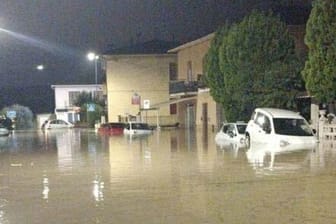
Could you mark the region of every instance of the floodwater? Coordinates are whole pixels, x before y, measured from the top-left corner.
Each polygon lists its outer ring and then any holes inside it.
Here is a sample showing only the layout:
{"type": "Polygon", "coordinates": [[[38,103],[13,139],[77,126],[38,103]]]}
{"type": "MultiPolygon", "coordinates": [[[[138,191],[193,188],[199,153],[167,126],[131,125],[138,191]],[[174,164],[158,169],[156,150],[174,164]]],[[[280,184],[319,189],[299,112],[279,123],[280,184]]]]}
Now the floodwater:
{"type": "Polygon", "coordinates": [[[222,148],[215,144],[213,132],[205,134],[199,131],[180,130],[163,130],[152,135],[135,138],[101,135],[91,130],[81,130],[75,129],[58,131],[37,131],[16,132],[7,138],[0,137],[0,224],[51,223],[110,223],[145,224],[232,223],[336,223],[336,147],[330,142],[322,143],[314,150],[308,150],[281,155],[276,155],[273,165],[269,165],[269,156],[250,155],[246,149],[222,148]]]}

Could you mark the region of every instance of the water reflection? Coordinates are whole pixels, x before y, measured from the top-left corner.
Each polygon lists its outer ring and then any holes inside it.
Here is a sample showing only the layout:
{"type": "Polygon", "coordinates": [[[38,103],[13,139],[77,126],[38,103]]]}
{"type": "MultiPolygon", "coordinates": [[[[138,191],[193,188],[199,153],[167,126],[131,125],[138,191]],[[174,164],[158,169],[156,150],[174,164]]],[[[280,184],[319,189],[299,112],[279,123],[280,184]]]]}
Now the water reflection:
{"type": "Polygon", "coordinates": [[[104,192],[103,194],[104,186],[104,181],[102,181],[100,176],[96,175],[94,181],[92,182],[93,184],[93,188],[92,193],[96,202],[100,202],[104,200],[104,192]]]}
{"type": "Polygon", "coordinates": [[[49,193],[49,179],[45,174],[42,180],[43,187],[42,194],[42,198],[47,201],[48,201],[49,193]]]}
{"type": "Polygon", "coordinates": [[[7,219],[5,211],[3,209],[7,206],[8,202],[7,200],[3,199],[0,198],[0,223],[3,224],[8,224],[9,222],[9,220],[7,219]]]}
{"type": "Polygon", "coordinates": [[[336,181],[334,177],[336,169],[336,147],[329,142],[322,143],[315,151],[306,150],[285,154],[275,154],[272,163],[270,148],[263,145],[249,149],[236,147],[222,149],[216,145],[212,131],[207,133],[197,130],[168,130],[156,131],[151,135],[138,138],[129,138],[122,136],[102,136],[90,130],[79,130],[75,129],[58,132],[37,132],[18,133],[7,141],[0,157],[0,223],[154,223],[250,223],[252,219],[256,223],[273,223],[277,219],[281,223],[325,223],[336,218],[334,199],[336,195],[334,188],[336,181]]]}
{"type": "Polygon", "coordinates": [[[248,161],[252,166],[255,170],[259,172],[268,170],[271,171],[276,171],[279,173],[284,173],[294,171],[299,169],[305,166],[309,165],[309,160],[310,162],[312,156],[315,152],[315,150],[309,149],[305,149],[294,151],[281,153],[279,149],[274,149],[274,145],[270,144],[260,143],[254,142],[246,153],[248,161]]]}
{"type": "Polygon", "coordinates": [[[4,150],[8,147],[8,139],[11,137],[9,136],[4,136],[6,137],[0,136],[0,152],[4,150]]]}
{"type": "Polygon", "coordinates": [[[60,170],[65,171],[73,168],[73,161],[75,157],[75,154],[79,152],[80,146],[81,136],[81,132],[75,130],[69,129],[65,129],[67,130],[48,130],[44,132],[43,133],[43,137],[48,144],[46,144],[52,147],[50,148],[54,148],[57,150],[57,154],[58,166],[60,170]],[[55,144],[54,146],[52,145],[55,144]]]}

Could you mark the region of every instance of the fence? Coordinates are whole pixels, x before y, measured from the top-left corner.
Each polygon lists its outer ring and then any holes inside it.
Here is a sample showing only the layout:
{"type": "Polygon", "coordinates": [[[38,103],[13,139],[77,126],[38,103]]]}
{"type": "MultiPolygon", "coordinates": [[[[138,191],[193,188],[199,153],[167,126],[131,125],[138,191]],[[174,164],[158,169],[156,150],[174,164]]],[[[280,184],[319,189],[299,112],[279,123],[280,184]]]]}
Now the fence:
{"type": "Polygon", "coordinates": [[[329,114],[326,116],[325,117],[325,112],[321,111],[320,110],[319,127],[318,134],[319,140],[325,140],[336,141],[336,116],[333,114],[329,114]]]}

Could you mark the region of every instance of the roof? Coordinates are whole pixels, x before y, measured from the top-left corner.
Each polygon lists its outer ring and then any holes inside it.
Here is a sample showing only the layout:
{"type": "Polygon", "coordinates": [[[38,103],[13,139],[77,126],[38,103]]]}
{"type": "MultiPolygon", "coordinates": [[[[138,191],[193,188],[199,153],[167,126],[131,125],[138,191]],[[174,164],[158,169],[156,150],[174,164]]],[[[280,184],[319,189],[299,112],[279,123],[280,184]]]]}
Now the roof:
{"type": "Polygon", "coordinates": [[[277,118],[302,118],[298,112],[291,111],[289,110],[274,108],[258,108],[255,110],[259,111],[258,110],[265,112],[271,116],[277,118]]]}
{"type": "Polygon", "coordinates": [[[103,54],[106,55],[125,55],[144,54],[167,54],[168,50],[175,47],[179,45],[179,43],[178,42],[166,41],[154,39],[146,42],[133,44],[128,46],[108,50],[103,54]]]}
{"type": "Polygon", "coordinates": [[[186,48],[192,47],[193,46],[204,42],[210,40],[214,38],[215,34],[216,33],[211,33],[207,35],[190,42],[184,43],[186,44],[181,45],[169,50],[168,52],[171,53],[175,53],[186,48]]]}
{"type": "Polygon", "coordinates": [[[103,85],[101,84],[77,84],[79,85],[75,84],[71,84],[69,85],[51,85],[52,90],[53,89],[58,88],[102,88],[103,85]]]}

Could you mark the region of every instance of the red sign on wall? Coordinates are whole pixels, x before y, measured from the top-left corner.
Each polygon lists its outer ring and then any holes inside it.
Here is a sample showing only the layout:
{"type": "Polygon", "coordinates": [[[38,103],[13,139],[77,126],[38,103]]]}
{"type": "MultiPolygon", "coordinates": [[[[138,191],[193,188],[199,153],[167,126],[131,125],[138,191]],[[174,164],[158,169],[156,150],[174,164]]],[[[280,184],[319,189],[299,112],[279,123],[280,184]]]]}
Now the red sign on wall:
{"type": "Polygon", "coordinates": [[[140,95],[136,94],[135,93],[132,97],[132,103],[131,101],[132,105],[140,105],[140,95]]]}

